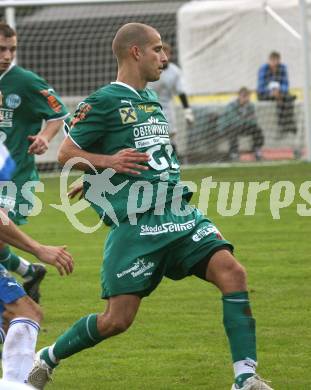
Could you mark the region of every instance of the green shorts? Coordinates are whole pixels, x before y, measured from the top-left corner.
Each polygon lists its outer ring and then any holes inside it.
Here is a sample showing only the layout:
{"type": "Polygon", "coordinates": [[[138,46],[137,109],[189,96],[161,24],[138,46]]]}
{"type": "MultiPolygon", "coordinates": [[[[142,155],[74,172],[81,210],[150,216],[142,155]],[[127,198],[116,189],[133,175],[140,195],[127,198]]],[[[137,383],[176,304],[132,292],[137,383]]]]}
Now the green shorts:
{"type": "Polygon", "coordinates": [[[178,280],[193,274],[193,268],[204,259],[208,260],[216,251],[225,248],[233,252],[233,246],[225,240],[210,220],[203,216],[198,209],[191,207],[191,213],[187,216],[175,216],[167,206],[163,216],[155,216],[152,210],[140,216],[137,226],[130,225],[128,221],[121,222],[119,226],[111,229],[106,242],[104,253],[104,260],[101,273],[102,293],[103,298],[124,294],[134,294],[144,297],[149,295],[157,286],[164,276],[174,280],[178,280]]]}
{"type": "Polygon", "coordinates": [[[9,218],[17,225],[22,225],[27,223],[27,217],[31,212],[33,208],[34,204],[34,198],[33,194],[35,190],[35,186],[31,187],[30,191],[27,191],[26,199],[22,194],[22,185],[15,183],[16,187],[16,193],[14,194],[9,192],[6,188],[2,188],[0,192],[0,208],[5,209],[8,213],[9,218]]]}

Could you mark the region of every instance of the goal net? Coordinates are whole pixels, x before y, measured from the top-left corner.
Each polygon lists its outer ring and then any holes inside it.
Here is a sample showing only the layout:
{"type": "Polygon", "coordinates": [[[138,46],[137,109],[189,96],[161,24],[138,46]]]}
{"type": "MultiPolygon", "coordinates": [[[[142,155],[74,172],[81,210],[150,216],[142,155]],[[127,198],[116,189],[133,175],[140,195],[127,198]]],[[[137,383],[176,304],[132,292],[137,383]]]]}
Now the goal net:
{"type": "MultiPolygon", "coordinates": [[[[305,152],[305,139],[302,46],[300,38],[300,20],[298,2],[293,0],[249,1],[157,1],[87,3],[78,5],[49,5],[16,7],[16,27],[19,39],[18,64],[32,70],[44,77],[62,97],[71,112],[75,110],[76,105],[94,90],[116,78],[116,62],[112,55],[111,44],[114,34],[121,25],[128,22],[140,22],[152,25],[161,33],[162,39],[172,46],[172,61],[182,67],[184,84],[195,119],[191,125],[186,122],[183,107],[177,95],[173,100],[177,133],[176,144],[180,159],[185,163],[196,163],[218,161],[246,161],[258,159],[269,160],[301,158],[305,152]],[[283,103],[269,98],[259,99],[256,92],[259,67],[267,62],[270,52],[278,52],[281,56],[281,62],[288,67],[289,89],[283,103]],[[247,96],[247,103],[238,107],[237,93],[243,86],[247,96]],[[268,12],[264,5],[269,3],[285,24],[279,21],[268,12]]],[[[52,143],[48,153],[38,158],[38,163],[46,169],[55,166],[57,149],[63,137],[60,133],[52,143]]],[[[270,92],[273,88],[273,83],[269,84],[270,92]]]]}
{"type": "MultiPolygon", "coordinates": [[[[294,0],[251,0],[237,0],[233,1],[193,1],[183,6],[178,12],[178,41],[179,57],[188,91],[193,98],[193,104],[198,120],[191,132],[186,131],[185,136],[189,139],[181,146],[192,145],[196,150],[195,156],[190,152],[189,159],[217,159],[225,158],[248,160],[261,159],[268,160],[302,158],[305,154],[304,93],[304,69],[299,2],[294,0]],[[249,106],[245,103],[248,93],[254,109],[253,113],[249,106]],[[260,154],[256,157],[256,149],[260,147],[260,154]]],[[[308,1],[308,20],[310,24],[310,1],[308,1]]],[[[181,151],[187,153],[187,147],[181,151]]],[[[311,37],[309,29],[308,38],[311,37]]]]}

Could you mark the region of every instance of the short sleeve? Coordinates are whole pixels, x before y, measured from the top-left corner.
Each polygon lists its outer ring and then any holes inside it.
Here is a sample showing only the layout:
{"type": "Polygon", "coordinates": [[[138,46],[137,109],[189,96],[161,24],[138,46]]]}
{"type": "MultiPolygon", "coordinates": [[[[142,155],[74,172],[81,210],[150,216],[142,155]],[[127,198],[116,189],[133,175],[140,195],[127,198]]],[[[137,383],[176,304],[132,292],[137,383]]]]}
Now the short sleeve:
{"type": "Polygon", "coordinates": [[[27,96],[32,108],[39,117],[45,120],[61,119],[67,116],[68,112],[66,108],[61,99],[51,86],[43,79],[35,74],[29,72],[27,87],[26,92],[27,96]]]}
{"type": "Polygon", "coordinates": [[[104,112],[103,107],[103,103],[99,101],[96,97],[89,97],[83,102],[79,104],[72,120],[71,119],[69,136],[76,145],[82,149],[86,149],[97,141],[104,136],[105,130],[104,112]]]}

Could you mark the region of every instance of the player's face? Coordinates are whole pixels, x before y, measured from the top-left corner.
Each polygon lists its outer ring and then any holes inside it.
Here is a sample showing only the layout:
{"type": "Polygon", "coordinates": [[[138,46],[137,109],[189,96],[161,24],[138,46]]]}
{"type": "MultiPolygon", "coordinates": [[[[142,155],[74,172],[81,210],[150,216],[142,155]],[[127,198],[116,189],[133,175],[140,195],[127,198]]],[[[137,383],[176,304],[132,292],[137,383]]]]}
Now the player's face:
{"type": "Polygon", "coordinates": [[[16,36],[7,38],[2,35],[0,35],[0,72],[2,72],[6,71],[11,64],[15,57],[16,53],[17,41],[16,36]]]}
{"type": "Polygon", "coordinates": [[[163,49],[161,38],[159,34],[155,31],[150,33],[150,39],[148,44],[144,48],[144,54],[142,58],[141,69],[144,77],[147,82],[155,81],[159,79],[165,63],[167,62],[167,57],[163,49]]]}

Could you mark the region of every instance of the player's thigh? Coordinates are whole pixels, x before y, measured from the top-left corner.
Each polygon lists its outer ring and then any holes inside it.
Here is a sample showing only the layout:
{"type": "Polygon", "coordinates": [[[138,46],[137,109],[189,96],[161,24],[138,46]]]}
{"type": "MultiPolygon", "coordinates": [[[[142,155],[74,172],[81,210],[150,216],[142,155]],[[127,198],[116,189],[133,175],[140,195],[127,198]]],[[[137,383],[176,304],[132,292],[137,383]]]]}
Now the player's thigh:
{"type": "Polygon", "coordinates": [[[197,221],[195,228],[185,237],[179,242],[174,245],[170,250],[170,255],[169,266],[166,272],[166,276],[172,279],[176,280],[184,278],[184,277],[194,275],[202,279],[206,280],[206,270],[210,261],[214,254],[221,250],[225,250],[229,252],[233,252],[233,246],[229,241],[225,240],[220,232],[214,224],[210,220],[203,216],[197,221]]]}
{"type": "Polygon", "coordinates": [[[3,318],[8,321],[9,321],[15,318],[21,317],[30,319],[39,323],[41,322],[43,316],[42,311],[39,305],[32,300],[29,296],[26,295],[10,303],[4,303],[3,305],[5,309],[3,313],[3,318]]]}
{"type": "MultiPolygon", "coordinates": [[[[189,248],[188,242],[184,245],[191,232],[196,232],[196,227],[200,227],[203,217],[198,210],[188,205],[184,200],[180,209],[184,210],[188,207],[186,215],[177,215],[176,210],[172,208],[171,204],[166,205],[161,215],[154,215],[153,209],[141,215],[133,225],[125,221],[121,223],[110,232],[106,242],[102,272],[103,298],[107,298],[118,295],[127,294],[133,294],[143,297],[148,295],[155,289],[167,272],[168,268],[175,267],[175,248],[183,247],[176,258],[183,260],[189,248]]],[[[197,256],[194,262],[191,258],[185,262],[181,261],[181,266],[185,265],[190,267],[198,260],[197,256]]],[[[192,241],[190,236],[187,241],[192,241]]],[[[177,280],[179,275],[174,275],[177,280]]],[[[182,276],[186,275],[182,271],[182,276]]],[[[200,246],[200,243],[195,245],[200,246]]]]}
{"type": "Polygon", "coordinates": [[[15,278],[11,276],[9,272],[0,264],[0,294],[1,310],[3,313],[3,317],[10,321],[12,318],[21,317],[26,317],[40,322],[42,316],[40,307],[30,298],[27,296],[25,291],[15,278]]]}
{"type": "Polygon", "coordinates": [[[145,213],[138,218],[137,223],[132,225],[127,221],[120,223],[118,227],[113,228],[109,234],[105,244],[104,259],[101,276],[103,293],[102,298],[108,298],[119,295],[132,294],[142,297],[148,296],[158,285],[165,274],[167,266],[166,256],[171,244],[178,241],[194,228],[196,216],[194,212],[186,217],[178,217],[172,214],[171,207],[161,215],[154,215],[153,211],[145,213]]]}
{"type": "Polygon", "coordinates": [[[148,254],[148,248],[140,245],[136,247],[132,245],[132,250],[128,247],[126,249],[120,245],[120,241],[116,241],[105,253],[105,259],[103,263],[101,275],[102,287],[102,298],[109,299],[109,307],[111,306],[110,299],[114,302],[114,297],[122,295],[134,295],[142,298],[148,296],[158,285],[164,276],[165,270],[164,258],[162,249],[148,254]]]}

